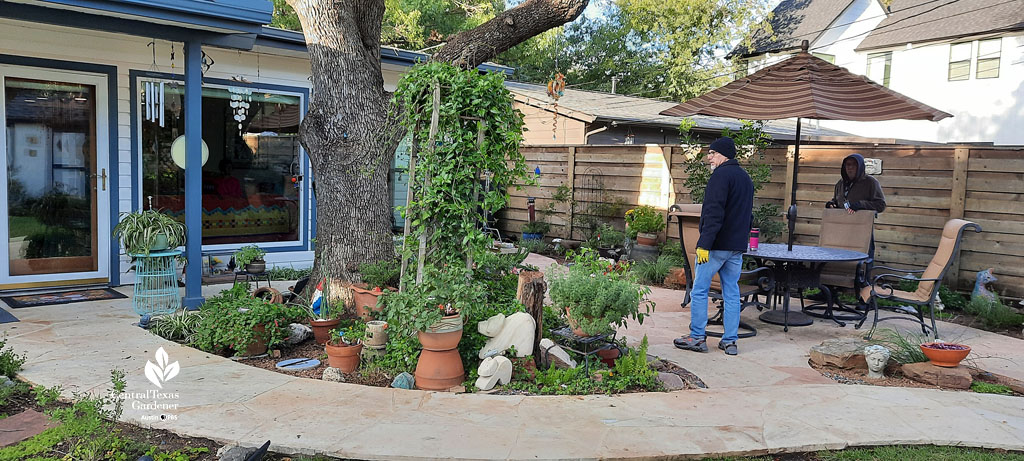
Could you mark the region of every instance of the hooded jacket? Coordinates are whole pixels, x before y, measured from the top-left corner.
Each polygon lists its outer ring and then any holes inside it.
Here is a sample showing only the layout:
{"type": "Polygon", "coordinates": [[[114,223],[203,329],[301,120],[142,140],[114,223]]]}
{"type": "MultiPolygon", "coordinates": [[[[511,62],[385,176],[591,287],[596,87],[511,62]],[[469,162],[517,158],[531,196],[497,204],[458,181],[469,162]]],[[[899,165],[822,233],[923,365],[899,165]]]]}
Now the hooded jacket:
{"type": "Polygon", "coordinates": [[[706,186],[699,227],[700,236],[696,247],[711,250],[747,251],[752,218],[753,185],[749,176],[735,159],[730,159],[716,168],[711,175],[706,186]]]}
{"type": "Polygon", "coordinates": [[[866,174],[864,158],[859,154],[851,154],[844,159],[840,167],[842,179],[836,183],[833,199],[826,203],[826,208],[844,208],[844,203],[849,202],[850,208],[854,210],[873,210],[881,213],[886,207],[885,198],[880,185],[876,179],[866,174]],[[858,168],[856,177],[849,178],[843,166],[847,159],[854,159],[857,163],[858,168]]]}

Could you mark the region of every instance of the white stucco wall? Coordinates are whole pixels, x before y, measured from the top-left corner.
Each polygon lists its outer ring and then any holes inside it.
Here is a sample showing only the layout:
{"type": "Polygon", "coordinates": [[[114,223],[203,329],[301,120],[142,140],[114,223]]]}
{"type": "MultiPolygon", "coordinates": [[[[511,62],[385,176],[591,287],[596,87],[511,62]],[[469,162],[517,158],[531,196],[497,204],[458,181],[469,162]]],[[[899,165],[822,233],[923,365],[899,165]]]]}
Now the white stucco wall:
{"type": "MultiPolygon", "coordinates": [[[[153,56],[151,48],[147,46],[151,39],[142,37],[0,19],[0,54],[109,65],[117,67],[117,107],[109,110],[117,110],[117,152],[110,153],[110,163],[117,162],[119,171],[118,203],[111,203],[112,213],[132,211],[132,196],[137,194],[137,183],[132,177],[131,116],[130,97],[130,70],[157,70],[162,72],[182,74],[184,69],[184,51],[181,43],[174,43],[176,69],[171,69],[170,54],[171,42],[157,40],[156,64],[159,69],[153,69],[153,56]]],[[[272,84],[303,88],[310,88],[310,66],[307,58],[298,53],[261,47],[259,54],[204,46],[204,51],[216,62],[204,76],[210,78],[227,79],[240,74],[253,83],[272,84]]],[[[295,268],[310,267],[313,257],[313,251],[270,252],[266,258],[269,264],[295,268]]],[[[384,65],[385,88],[394,89],[404,67],[384,65]]],[[[122,284],[134,282],[133,273],[125,273],[129,267],[127,258],[122,255],[121,265],[111,269],[119,271],[122,284]]],[[[305,216],[307,223],[307,239],[312,230],[312,213],[307,208],[305,216]]],[[[305,194],[310,193],[307,180],[305,194]]]]}

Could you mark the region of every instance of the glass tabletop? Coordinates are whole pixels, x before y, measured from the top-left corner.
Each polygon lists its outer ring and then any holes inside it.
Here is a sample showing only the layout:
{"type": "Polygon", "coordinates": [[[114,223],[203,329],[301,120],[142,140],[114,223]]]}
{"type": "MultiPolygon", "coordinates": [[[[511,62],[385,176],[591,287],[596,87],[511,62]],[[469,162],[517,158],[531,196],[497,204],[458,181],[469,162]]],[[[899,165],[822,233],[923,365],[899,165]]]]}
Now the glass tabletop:
{"type": "Polygon", "coordinates": [[[785,244],[760,244],[758,250],[746,251],[745,256],[768,260],[782,261],[824,262],[847,261],[857,261],[869,258],[866,253],[837,248],[800,245],[793,245],[791,252],[785,244]]]}

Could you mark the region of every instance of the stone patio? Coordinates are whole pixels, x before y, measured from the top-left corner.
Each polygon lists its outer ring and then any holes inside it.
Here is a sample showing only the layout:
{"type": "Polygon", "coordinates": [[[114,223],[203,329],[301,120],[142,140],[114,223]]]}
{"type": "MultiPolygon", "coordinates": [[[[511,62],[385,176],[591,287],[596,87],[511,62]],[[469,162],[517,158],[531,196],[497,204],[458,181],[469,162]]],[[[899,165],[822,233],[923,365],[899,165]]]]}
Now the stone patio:
{"type": "MultiPolygon", "coordinates": [[[[689,311],[678,306],[683,292],[655,288],[656,314],[622,331],[633,343],[648,335],[651,353],[678,363],[701,377],[709,389],[610,396],[525,396],[465,395],[367,387],[297,378],[256,368],[166,341],[130,324],[137,320],[128,299],[17,309],[21,322],[0,325],[10,346],[29,355],[21,378],[43,386],[63,385],[65,396],[81,391],[102,392],[108,387],[111,368],[126,370],[129,393],[159,390],[144,377],[143,368],[160,346],[182,367],[179,375],[164,384],[159,402],[178,404],[177,410],[145,410],[128,403],[122,419],[180,434],[255,447],[270,439],[272,450],[285,453],[317,453],[356,459],[639,459],[771,453],[890,444],[936,444],[1024,450],[1024,398],[924,389],[842,385],[821,376],[807,365],[809,347],[827,338],[862,335],[865,331],[823,322],[782,333],[782,328],[756,321],[756,310],[743,315],[758,328],[758,337],[740,340],[740,356],[728,357],[716,349],[703,355],[673,348],[671,340],[687,330],[689,311]]],[[[998,357],[977,360],[984,369],[1024,380],[1024,341],[945,323],[939,328],[945,337],[969,342],[978,356],[998,357]]],[[[531,255],[529,262],[546,268],[552,261],[531,255]]],[[[214,294],[220,287],[204,287],[204,294],[214,294]]],[[[152,397],[135,403],[153,403],[152,397]]]]}

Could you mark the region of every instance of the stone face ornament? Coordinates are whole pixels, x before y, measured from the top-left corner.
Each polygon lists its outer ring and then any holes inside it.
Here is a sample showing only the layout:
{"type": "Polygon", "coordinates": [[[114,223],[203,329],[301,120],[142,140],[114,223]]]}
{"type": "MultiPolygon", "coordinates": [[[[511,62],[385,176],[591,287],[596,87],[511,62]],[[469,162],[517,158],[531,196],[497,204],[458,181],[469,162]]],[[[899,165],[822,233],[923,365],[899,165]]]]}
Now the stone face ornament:
{"type": "Polygon", "coordinates": [[[871,379],[880,379],[884,378],[884,371],[891,355],[889,349],[881,345],[871,345],[864,348],[864,355],[866,360],[868,371],[867,377],[871,379]]]}

